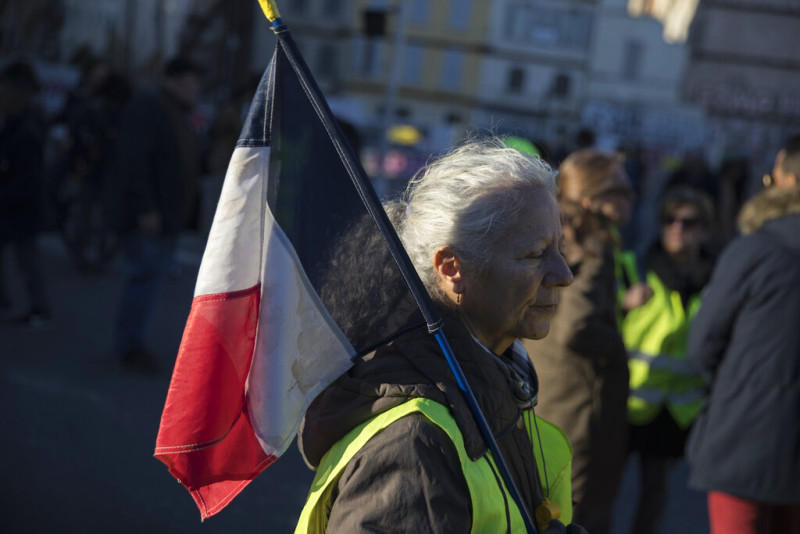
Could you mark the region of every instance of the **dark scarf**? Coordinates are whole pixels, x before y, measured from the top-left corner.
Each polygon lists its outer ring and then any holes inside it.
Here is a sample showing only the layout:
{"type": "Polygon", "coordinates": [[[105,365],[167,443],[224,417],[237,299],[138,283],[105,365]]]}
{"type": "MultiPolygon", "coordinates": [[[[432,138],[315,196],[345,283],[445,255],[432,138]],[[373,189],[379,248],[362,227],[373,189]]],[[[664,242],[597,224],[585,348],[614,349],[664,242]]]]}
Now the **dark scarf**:
{"type": "Polygon", "coordinates": [[[686,264],[676,262],[663,248],[660,242],[656,242],[651,248],[647,255],[646,264],[649,270],[653,270],[668,289],[676,291],[680,294],[684,306],[693,295],[699,294],[710,278],[714,263],[710,253],[702,248],[697,261],[686,264]]]}

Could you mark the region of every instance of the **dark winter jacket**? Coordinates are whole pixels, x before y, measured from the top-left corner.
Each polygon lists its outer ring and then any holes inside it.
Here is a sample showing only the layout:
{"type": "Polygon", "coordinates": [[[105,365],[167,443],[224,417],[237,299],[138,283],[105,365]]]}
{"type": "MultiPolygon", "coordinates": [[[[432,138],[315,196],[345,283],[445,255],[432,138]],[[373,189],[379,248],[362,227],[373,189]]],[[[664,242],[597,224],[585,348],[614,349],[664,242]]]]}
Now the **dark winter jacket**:
{"type": "MultiPolygon", "coordinates": [[[[455,447],[445,433],[420,415],[412,415],[395,422],[368,442],[349,463],[337,485],[337,491],[327,532],[469,532],[471,523],[470,496],[455,447]]],[[[300,449],[309,466],[316,467],[327,450],[355,426],[412,398],[421,397],[433,400],[449,408],[463,435],[467,452],[474,460],[487,453],[487,449],[465,401],[435,339],[422,329],[401,338],[358,363],[317,398],[307,412],[298,436],[300,449]]],[[[485,415],[518,487],[530,509],[541,503],[542,491],[531,442],[524,429],[518,426],[522,415],[499,364],[476,343],[457,318],[444,311],[444,331],[485,415]]],[[[535,384],[533,368],[528,369],[535,384]]]]}
{"type": "Polygon", "coordinates": [[[715,490],[763,503],[778,504],[800,504],[800,188],[786,189],[771,188],[759,194],[743,208],[739,223],[746,235],[733,240],[722,253],[691,330],[688,356],[699,367],[710,388],[709,400],[692,431],[686,452],[691,466],[690,485],[701,490],[715,490]]]}
{"type": "Polygon", "coordinates": [[[28,111],[21,116],[7,119],[0,129],[0,243],[30,237],[34,235],[44,227],[43,163],[44,130],[39,115],[32,111],[28,111]]]}
{"type": "Polygon", "coordinates": [[[626,349],[617,326],[614,259],[612,246],[594,237],[588,237],[583,244],[585,251],[580,261],[570,264],[575,277],[572,285],[562,289],[560,303],[551,324],[550,333],[542,340],[524,342],[539,377],[540,385],[538,414],[561,428],[569,437],[573,447],[573,499],[576,503],[575,520],[591,530],[583,514],[608,505],[613,501],[620,483],[627,450],[627,404],[629,375],[626,349]]]}
{"type": "Polygon", "coordinates": [[[116,149],[116,160],[111,181],[111,194],[114,207],[111,216],[116,231],[124,235],[136,229],[137,216],[152,211],[161,213],[164,234],[173,235],[184,229],[192,215],[195,208],[197,185],[200,166],[196,139],[186,120],[187,109],[162,88],[144,91],[129,101],[122,112],[116,149]]]}

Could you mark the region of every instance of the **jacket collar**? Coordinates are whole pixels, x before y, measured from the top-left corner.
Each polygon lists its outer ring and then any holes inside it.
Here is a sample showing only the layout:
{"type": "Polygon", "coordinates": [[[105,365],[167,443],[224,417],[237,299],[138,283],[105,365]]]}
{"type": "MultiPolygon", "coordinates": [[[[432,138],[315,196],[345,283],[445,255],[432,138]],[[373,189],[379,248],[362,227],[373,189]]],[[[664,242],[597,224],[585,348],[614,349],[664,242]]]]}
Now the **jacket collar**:
{"type": "MultiPolygon", "coordinates": [[[[507,375],[502,367],[472,335],[454,313],[444,309],[442,313],[444,320],[444,333],[491,430],[495,437],[502,436],[513,429],[521,416],[521,411],[509,387],[507,375]]],[[[430,335],[416,338],[405,352],[409,362],[427,377],[434,377],[436,388],[441,394],[441,402],[450,408],[463,436],[467,453],[474,460],[484,455],[488,449],[467,401],[446,361],[442,352],[430,335]]],[[[532,365],[527,360],[524,364],[532,381],[535,395],[538,389],[532,365]]],[[[501,356],[511,365],[511,354],[501,356]]]]}
{"type": "Polygon", "coordinates": [[[774,220],[792,215],[800,215],[800,186],[789,188],[779,188],[773,187],[763,190],[746,203],[739,214],[738,223],[741,232],[746,235],[751,234],[759,230],[767,223],[774,220]]]}

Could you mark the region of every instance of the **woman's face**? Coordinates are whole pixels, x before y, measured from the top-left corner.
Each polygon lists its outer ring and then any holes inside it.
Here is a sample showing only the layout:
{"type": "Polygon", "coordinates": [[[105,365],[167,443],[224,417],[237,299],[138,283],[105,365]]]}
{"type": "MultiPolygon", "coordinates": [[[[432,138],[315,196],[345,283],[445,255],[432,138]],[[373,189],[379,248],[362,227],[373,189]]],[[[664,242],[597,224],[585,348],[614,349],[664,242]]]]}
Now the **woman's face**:
{"type": "Polygon", "coordinates": [[[494,242],[492,258],[486,268],[479,272],[466,269],[464,273],[464,289],[460,308],[475,336],[497,354],[504,352],[516,338],[542,339],[547,333],[559,299],[559,289],[572,283],[573,276],[563,257],[563,238],[558,207],[555,198],[542,186],[527,193],[527,208],[511,221],[507,233],[494,242]]]}

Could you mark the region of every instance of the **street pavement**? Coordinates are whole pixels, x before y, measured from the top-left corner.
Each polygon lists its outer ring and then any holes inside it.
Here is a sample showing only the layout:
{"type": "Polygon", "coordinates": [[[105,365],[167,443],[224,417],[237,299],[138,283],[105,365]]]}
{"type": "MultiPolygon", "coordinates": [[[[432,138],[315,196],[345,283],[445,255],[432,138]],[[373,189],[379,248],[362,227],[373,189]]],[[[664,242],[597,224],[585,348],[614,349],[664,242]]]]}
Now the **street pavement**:
{"type": "MultiPolygon", "coordinates": [[[[110,352],[114,311],[122,284],[121,270],[114,264],[103,273],[85,274],[75,268],[57,236],[48,234],[40,239],[48,292],[52,302],[54,320],[48,328],[38,330],[0,323],[0,395],[2,440],[0,444],[0,531],[10,533],[207,533],[266,534],[292,532],[313,476],[294,446],[250,485],[223,512],[201,523],[199,513],[189,494],[152,455],[161,412],[191,299],[203,244],[197,236],[189,235],[181,239],[180,271],[167,281],[151,342],[164,371],[152,378],[123,370],[110,352]]],[[[704,495],[685,489],[686,466],[682,463],[672,476],[664,533],[703,534],[708,533],[704,495]]],[[[615,508],[615,533],[627,532],[637,492],[630,468],[615,508]]],[[[19,276],[7,256],[10,291],[20,313],[23,300],[19,276]]]]}

